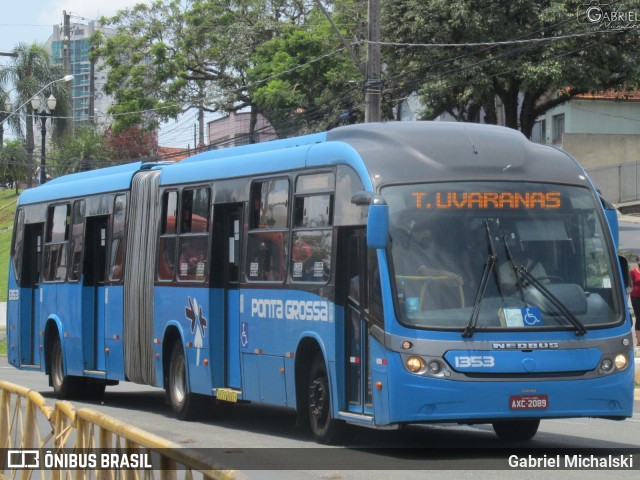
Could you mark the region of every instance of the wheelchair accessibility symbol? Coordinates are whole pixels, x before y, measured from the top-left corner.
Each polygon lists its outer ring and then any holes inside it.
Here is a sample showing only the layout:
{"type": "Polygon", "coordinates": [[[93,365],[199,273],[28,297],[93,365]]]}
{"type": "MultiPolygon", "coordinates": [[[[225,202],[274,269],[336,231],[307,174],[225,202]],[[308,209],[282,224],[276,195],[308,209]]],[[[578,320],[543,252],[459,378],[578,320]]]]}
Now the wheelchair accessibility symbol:
{"type": "Polygon", "coordinates": [[[241,327],[240,342],[242,347],[247,347],[249,343],[248,332],[248,325],[245,321],[241,323],[241,327]]]}
{"type": "Polygon", "coordinates": [[[523,321],[526,326],[538,326],[542,325],[542,321],[541,312],[539,308],[535,307],[523,308],[523,321]]]}

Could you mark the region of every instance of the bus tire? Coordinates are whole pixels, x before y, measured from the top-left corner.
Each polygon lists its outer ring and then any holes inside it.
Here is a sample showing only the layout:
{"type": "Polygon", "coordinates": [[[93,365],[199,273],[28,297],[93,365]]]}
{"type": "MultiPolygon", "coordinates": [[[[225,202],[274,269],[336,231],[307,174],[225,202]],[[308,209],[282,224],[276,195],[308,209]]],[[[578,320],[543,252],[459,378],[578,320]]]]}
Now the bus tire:
{"type": "Polygon", "coordinates": [[[78,396],[79,390],[79,378],[65,375],[64,368],[63,353],[61,343],[59,338],[56,334],[51,344],[50,364],[49,379],[57,398],[65,400],[74,399],[78,396]]]}
{"type": "Polygon", "coordinates": [[[492,424],[494,431],[501,440],[515,442],[527,441],[533,438],[539,429],[540,419],[523,419],[519,420],[497,421],[492,424]]]}
{"type": "Polygon", "coordinates": [[[178,419],[185,420],[192,420],[199,416],[202,412],[203,404],[203,398],[196,394],[190,392],[187,379],[187,369],[184,351],[180,342],[176,341],[173,345],[167,379],[166,395],[169,402],[178,419]]]}
{"type": "Polygon", "coordinates": [[[330,389],[327,372],[322,354],[318,353],[312,363],[310,370],[307,399],[308,403],[309,424],[314,438],[318,443],[325,444],[332,444],[340,442],[344,435],[346,425],[343,421],[333,418],[331,411],[330,389]]]}

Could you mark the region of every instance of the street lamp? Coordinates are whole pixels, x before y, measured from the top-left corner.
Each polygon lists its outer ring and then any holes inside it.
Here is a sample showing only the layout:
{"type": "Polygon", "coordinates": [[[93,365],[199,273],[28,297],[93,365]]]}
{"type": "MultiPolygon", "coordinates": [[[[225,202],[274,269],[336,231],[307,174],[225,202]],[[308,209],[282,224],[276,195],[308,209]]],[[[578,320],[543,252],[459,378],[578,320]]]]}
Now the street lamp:
{"type": "Polygon", "coordinates": [[[46,121],[48,117],[52,117],[57,102],[52,93],[46,101],[46,106],[41,100],[39,96],[36,96],[31,99],[31,103],[34,114],[34,116],[39,118],[41,123],[41,151],[40,174],[40,185],[46,183],[46,172],[45,149],[46,125],[46,121]]]}
{"type": "MultiPolygon", "coordinates": [[[[54,84],[62,81],[67,82],[72,81],[75,75],[69,74],[61,78],[53,81],[49,83],[43,87],[30,98],[10,113],[7,117],[0,121],[0,126],[4,123],[11,117],[17,113],[25,106],[30,103],[33,98],[36,97],[50,86],[54,84]]],[[[6,110],[9,111],[9,109],[6,110]]]]}

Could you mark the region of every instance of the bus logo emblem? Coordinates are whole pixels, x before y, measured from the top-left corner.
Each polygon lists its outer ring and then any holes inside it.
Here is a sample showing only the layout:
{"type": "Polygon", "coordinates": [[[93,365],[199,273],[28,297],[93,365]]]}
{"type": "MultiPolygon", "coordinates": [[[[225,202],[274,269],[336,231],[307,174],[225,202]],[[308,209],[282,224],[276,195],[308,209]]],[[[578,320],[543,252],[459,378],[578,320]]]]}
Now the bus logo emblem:
{"type": "Polygon", "coordinates": [[[191,321],[191,333],[195,333],[194,346],[197,350],[196,361],[196,365],[199,365],[200,355],[200,351],[203,346],[203,340],[205,336],[205,329],[207,326],[207,321],[203,314],[202,306],[199,306],[195,298],[188,297],[188,305],[185,309],[185,315],[187,319],[191,321]]]}

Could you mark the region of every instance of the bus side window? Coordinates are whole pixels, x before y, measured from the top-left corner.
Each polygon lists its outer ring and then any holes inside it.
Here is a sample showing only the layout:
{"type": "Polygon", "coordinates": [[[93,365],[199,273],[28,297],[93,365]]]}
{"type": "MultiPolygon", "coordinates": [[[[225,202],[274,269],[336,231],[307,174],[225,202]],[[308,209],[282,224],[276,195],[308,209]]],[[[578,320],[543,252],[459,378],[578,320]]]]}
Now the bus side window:
{"type": "Polygon", "coordinates": [[[293,238],[290,271],[293,282],[306,282],[327,283],[331,276],[331,266],[333,235],[332,223],[333,215],[333,191],[335,183],[335,175],[331,172],[299,175],[296,180],[296,189],[293,206],[293,238]]]}
{"type": "Polygon", "coordinates": [[[180,215],[181,223],[178,242],[179,246],[178,279],[182,281],[195,281],[202,282],[206,280],[209,251],[209,219],[210,205],[209,200],[210,196],[208,187],[189,189],[183,189],[180,215]]]}
{"type": "Polygon", "coordinates": [[[369,251],[368,266],[369,278],[368,294],[369,302],[368,306],[369,310],[369,316],[371,323],[384,328],[384,319],[382,299],[382,294],[380,272],[378,262],[377,254],[376,250],[372,249],[369,251]]]}
{"type": "Polygon", "coordinates": [[[69,277],[69,281],[77,281],[80,279],[82,272],[82,255],[84,248],[85,205],[85,200],[79,200],[73,203],[71,238],[71,255],[69,277]]]}
{"type": "Polygon", "coordinates": [[[24,209],[20,208],[17,213],[13,236],[14,234],[13,242],[12,257],[15,277],[18,283],[20,284],[22,277],[24,238],[24,231],[25,227],[24,222],[25,216],[24,209]]]}
{"type": "Polygon", "coordinates": [[[248,253],[246,276],[249,281],[284,281],[286,277],[286,271],[287,247],[289,239],[287,225],[289,198],[289,179],[278,179],[260,182],[256,182],[251,189],[251,203],[250,230],[248,238],[247,255],[248,253]]]}
{"type": "Polygon", "coordinates": [[[162,218],[158,257],[157,275],[159,280],[173,280],[174,278],[176,260],[177,224],[178,191],[169,191],[164,193],[162,201],[162,218]]]}
{"type": "Polygon", "coordinates": [[[44,281],[49,282],[58,282],[66,280],[67,274],[67,254],[69,235],[69,204],[49,206],[47,229],[45,245],[44,281]]]}
{"type": "Polygon", "coordinates": [[[285,260],[287,256],[286,246],[288,239],[288,234],[284,232],[272,232],[260,231],[249,235],[247,270],[247,276],[249,280],[260,281],[283,281],[285,278],[285,260]]]}
{"type": "Polygon", "coordinates": [[[123,275],[125,248],[125,243],[126,199],[126,195],[119,195],[115,197],[114,205],[114,209],[112,217],[112,233],[109,272],[109,280],[113,282],[121,281],[123,275]]]}

